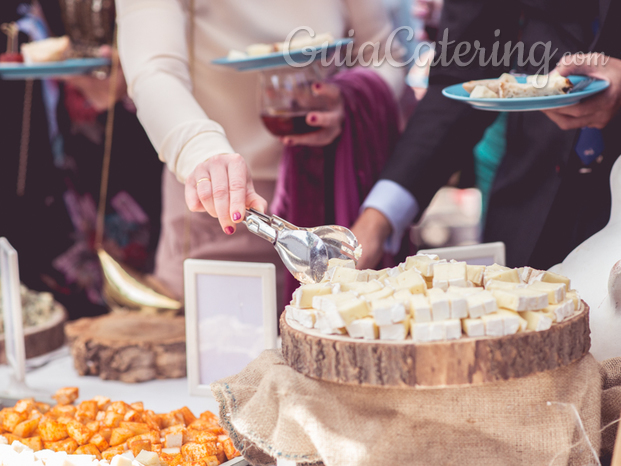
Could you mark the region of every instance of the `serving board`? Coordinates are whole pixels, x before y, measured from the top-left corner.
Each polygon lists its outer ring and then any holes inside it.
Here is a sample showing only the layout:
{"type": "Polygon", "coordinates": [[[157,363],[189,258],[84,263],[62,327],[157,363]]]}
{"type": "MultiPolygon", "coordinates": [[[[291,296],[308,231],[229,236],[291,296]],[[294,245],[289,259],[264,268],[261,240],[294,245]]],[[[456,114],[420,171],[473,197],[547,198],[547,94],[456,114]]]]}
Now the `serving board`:
{"type": "Polygon", "coordinates": [[[288,318],[285,310],[280,319],[283,358],[292,368],[309,377],[331,382],[361,386],[408,387],[418,388],[466,385],[478,385],[486,383],[517,378],[567,365],[582,358],[590,349],[589,308],[583,301],[578,311],[569,319],[540,332],[528,331],[502,337],[461,338],[456,340],[415,344],[412,340],[398,341],[361,340],[339,335],[324,335],[315,330],[308,329],[288,318]]]}
{"type": "MultiPolygon", "coordinates": [[[[62,305],[55,303],[50,319],[46,322],[40,325],[24,328],[24,338],[25,342],[26,358],[31,358],[49,353],[61,347],[65,343],[64,324],[67,319],[67,313],[65,309],[62,305]]],[[[5,343],[5,339],[4,334],[0,334],[0,364],[6,364],[5,343]]]]}
{"type": "Polygon", "coordinates": [[[145,315],[130,312],[125,314],[115,313],[93,318],[84,318],[66,324],[65,331],[75,367],[79,375],[97,375],[104,380],[118,380],[129,383],[142,382],[147,380],[186,377],[185,317],[166,317],[154,315],[145,315]]]}

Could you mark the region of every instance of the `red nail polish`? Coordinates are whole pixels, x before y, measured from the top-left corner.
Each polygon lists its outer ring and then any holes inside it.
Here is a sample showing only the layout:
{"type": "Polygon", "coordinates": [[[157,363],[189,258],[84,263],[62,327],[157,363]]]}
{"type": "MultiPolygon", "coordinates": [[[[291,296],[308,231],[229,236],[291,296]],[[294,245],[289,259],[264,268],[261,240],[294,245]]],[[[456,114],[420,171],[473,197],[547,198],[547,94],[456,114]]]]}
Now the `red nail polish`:
{"type": "Polygon", "coordinates": [[[314,86],[315,90],[320,90],[322,88],[322,84],[320,83],[315,83],[314,86]]]}
{"type": "Polygon", "coordinates": [[[235,212],[232,217],[233,221],[237,221],[241,219],[241,214],[239,212],[235,212]]]}
{"type": "Polygon", "coordinates": [[[229,226],[224,229],[226,230],[224,230],[227,235],[231,235],[235,232],[234,231],[233,227],[229,226]]]}
{"type": "Polygon", "coordinates": [[[311,123],[316,123],[317,119],[316,115],[311,115],[310,120],[311,123]]]}

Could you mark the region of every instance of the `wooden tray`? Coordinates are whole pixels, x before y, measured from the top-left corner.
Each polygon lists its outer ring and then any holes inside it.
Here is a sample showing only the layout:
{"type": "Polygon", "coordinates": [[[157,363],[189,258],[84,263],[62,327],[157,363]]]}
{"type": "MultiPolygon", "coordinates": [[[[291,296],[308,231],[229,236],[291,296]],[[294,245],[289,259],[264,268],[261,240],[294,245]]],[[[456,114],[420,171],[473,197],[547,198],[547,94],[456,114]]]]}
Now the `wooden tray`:
{"type": "Polygon", "coordinates": [[[426,343],[415,343],[411,340],[392,342],[376,340],[360,340],[344,336],[324,335],[315,330],[305,328],[287,317],[285,310],[280,319],[283,357],[290,366],[304,375],[325,381],[362,386],[407,387],[421,388],[480,384],[522,377],[570,364],[587,354],[590,347],[589,308],[583,301],[579,311],[567,320],[544,331],[537,332],[529,331],[503,337],[462,338],[458,340],[426,343]]]}
{"type": "MultiPolygon", "coordinates": [[[[67,313],[64,307],[56,302],[51,317],[46,323],[36,326],[24,328],[26,358],[31,358],[51,352],[61,347],[65,341],[65,337],[63,328],[64,324],[67,319],[67,313]]],[[[5,344],[4,334],[0,334],[0,364],[6,364],[5,344]]]]}

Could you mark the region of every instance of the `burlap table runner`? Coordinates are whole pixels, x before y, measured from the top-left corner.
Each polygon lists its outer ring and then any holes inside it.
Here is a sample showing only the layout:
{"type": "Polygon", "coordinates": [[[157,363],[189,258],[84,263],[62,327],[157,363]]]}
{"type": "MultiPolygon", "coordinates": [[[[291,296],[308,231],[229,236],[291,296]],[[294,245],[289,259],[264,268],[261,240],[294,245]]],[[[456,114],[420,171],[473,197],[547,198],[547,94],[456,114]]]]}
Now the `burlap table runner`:
{"type": "MultiPolygon", "coordinates": [[[[477,386],[425,389],[368,388],[348,386],[315,380],[299,374],[285,363],[278,350],[265,352],[239,374],[212,384],[212,390],[220,405],[221,418],[238,448],[251,463],[259,465],[274,463],[273,458],[286,458],[302,464],[322,462],[327,466],[408,464],[413,465],[596,465],[601,443],[601,410],[603,392],[606,422],[618,417],[621,406],[621,359],[608,361],[601,367],[590,354],[568,366],[520,379],[477,386]]],[[[605,431],[605,446],[612,446],[616,429],[616,424],[605,431]]]]}

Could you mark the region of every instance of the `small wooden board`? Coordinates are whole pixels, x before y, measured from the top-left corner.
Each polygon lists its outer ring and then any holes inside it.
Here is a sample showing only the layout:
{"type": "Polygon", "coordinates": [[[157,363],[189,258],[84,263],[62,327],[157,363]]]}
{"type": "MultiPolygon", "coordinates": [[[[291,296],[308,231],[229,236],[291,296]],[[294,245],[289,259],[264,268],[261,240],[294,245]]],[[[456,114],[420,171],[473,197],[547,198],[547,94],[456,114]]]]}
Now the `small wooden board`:
{"type": "MultiPolygon", "coordinates": [[[[43,324],[24,328],[24,334],[26,357],[27,359],[49,353],[61,347],[65,341],[65,337],[63,328],[64,324],[67,319],[67,313],[65,308],[56,302],[49,320],[43,324]]],[[[6,364],[5,343],[4,334],[0,334],[0,364],[6,364]]]]}
{"type": "Polygon", "coordinates": [[[119,314],[115,313],[93,318],[83,318],[67,324],[65,330],[76,370],[81,375],[97,375],[106,380],[118,380],[129,383],[140,382],[155,379],[175,378],[186,377],[185,317],[166,317],[133,313],[119,314]]]}
{"type": "Polygon", "coordinates": [[[569,319],[541,332],[528,331],[502,337],[463,338],[456,340],[426,343],[415,343],[411,340],[393,342],[376,340],[362,340],[336,335],[324,335],[315,330],[308,329],[287,318],[284,311],[280,320],[283,356],[287,363],[297,371],[310,377],[331,382],[363,386],[412,387],[418,388],[467,385],[474,385],[522,377],[570,364],[587,354],[590,347],[589,308],[583,301],[580,311],[569,319]]]}

